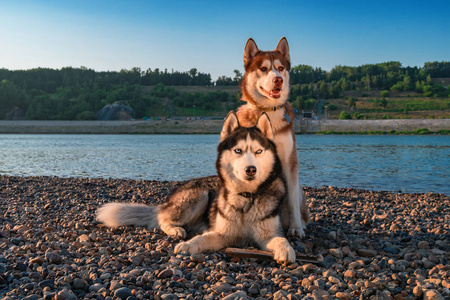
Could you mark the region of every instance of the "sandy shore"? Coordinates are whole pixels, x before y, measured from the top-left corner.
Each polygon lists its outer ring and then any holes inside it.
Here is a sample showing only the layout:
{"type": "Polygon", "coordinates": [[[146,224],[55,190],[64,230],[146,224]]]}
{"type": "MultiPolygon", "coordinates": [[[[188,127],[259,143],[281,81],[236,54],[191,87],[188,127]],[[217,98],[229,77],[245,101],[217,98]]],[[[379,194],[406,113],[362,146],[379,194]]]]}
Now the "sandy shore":
{"type": "Polygon", "coordinates": [[[441,194],[401,194],[360,190],[331,188],[306,189],[312,220],[303,239],[289,239],[297,252],[324,256],[323,262],[315,264],[299,262],[284,267],[271,260],[229,258],[223,253],[210,253],[189,256],[173,254],[173,248],[177,241],[166,236],[158,230],[128,227],[113,230],[105,228],[94,220],[95,211],[103,203],[114,201],[128,201],[152,204],[163,202],[175,182],[87,179],[66,179],[46,177],[18,177],[0,176],[0,299],[252,299],[450,299],[450,198],[441,194]]]}

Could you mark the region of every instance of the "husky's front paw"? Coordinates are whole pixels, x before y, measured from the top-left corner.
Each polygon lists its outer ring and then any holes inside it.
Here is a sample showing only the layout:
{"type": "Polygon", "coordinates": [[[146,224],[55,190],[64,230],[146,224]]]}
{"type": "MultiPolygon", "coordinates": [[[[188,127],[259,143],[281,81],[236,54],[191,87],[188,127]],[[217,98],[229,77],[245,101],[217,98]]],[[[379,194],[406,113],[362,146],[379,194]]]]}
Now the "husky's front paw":
{"type": "Polygon", "coordinates": [[[305,233],[302,225],[298,227],[290,227],[287,233],[287,236],[293,237],[297,237],[301,238],[305,237],[305,233]]]}
{"type": "Polygon", "coordinates": [[[189,242],[180,242],[175,246],[174,253],[187,253],[191,254],[198,253],[199,251],[198,247],[194,244],[189,242]]]}
{"type": "Polygon", "coordinates": [[[174,238],[176,238],[185,239],[187,235],[186,231],[181,227],[172,227],[167,229],[166,230],[166,234],[174,238]]]}
{"type": "Polygon", "coordinates": [[[282,237],[274,237],[263,248],[273,252],[273,256],[275,261],[282,264],[286,264],[295,262],[295,254],[294,250],[289,243],[289,242],[286,238],[282,237]]]}
{"type": "Polygon", "coordinates": [[[274,260],[281,264],[287,264],[295,262],[296,257],[295,254],[294,249],[288,244],[282,244],[275,248],[273,254],[274,252],[274,260]]]}

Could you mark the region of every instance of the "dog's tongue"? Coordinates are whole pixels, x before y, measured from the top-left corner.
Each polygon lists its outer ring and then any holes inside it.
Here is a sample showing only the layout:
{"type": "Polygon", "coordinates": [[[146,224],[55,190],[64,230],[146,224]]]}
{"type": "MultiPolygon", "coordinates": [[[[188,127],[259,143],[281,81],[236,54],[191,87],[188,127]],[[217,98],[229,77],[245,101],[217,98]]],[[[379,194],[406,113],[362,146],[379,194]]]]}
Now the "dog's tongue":
{"type": "Polygon", "coordinates": [[[270,92],[270,96],[274,98],[279,98],[281,95],[281,90],[279,89],[275,89],[270,92]]]}

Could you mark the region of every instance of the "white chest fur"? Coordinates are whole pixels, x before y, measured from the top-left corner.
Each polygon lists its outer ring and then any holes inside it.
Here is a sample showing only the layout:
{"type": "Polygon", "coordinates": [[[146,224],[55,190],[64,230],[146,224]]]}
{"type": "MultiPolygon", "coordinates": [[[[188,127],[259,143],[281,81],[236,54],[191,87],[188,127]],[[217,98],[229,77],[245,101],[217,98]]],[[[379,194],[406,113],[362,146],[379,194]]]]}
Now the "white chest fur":
{"type": "Polygon", "coordinates": [[[294,148],[294,141],[292,135],[290,131],[285,131],[281,133],[276,133],[274,137],[274,142],[277,148],[277,153],[280,158],[281,161],[284,166],[288,163],[289,158],[294,148]]]}

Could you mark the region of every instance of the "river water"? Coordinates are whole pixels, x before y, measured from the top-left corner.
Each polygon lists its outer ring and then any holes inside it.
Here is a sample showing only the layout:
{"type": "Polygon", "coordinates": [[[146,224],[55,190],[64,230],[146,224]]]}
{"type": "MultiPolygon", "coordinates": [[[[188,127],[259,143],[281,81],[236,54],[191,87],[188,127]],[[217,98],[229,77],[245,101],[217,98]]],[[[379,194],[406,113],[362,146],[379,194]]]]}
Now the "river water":
{"type": "MultiPolygon", "coordinates": [[[[20,176],[40,176],[111,178],[146,180],[184,180],[196,177],[215,174],[216,147],[219,139],[219,135],[0,135],[0,174],[20,176]]],[[[436,192],[450,194],[450,136],[440,136],[314,135],[297,135],[297,149],[300,162],[299,177],[302,185],[313,187],[330,186],[406,192],[436,192]]]]}

